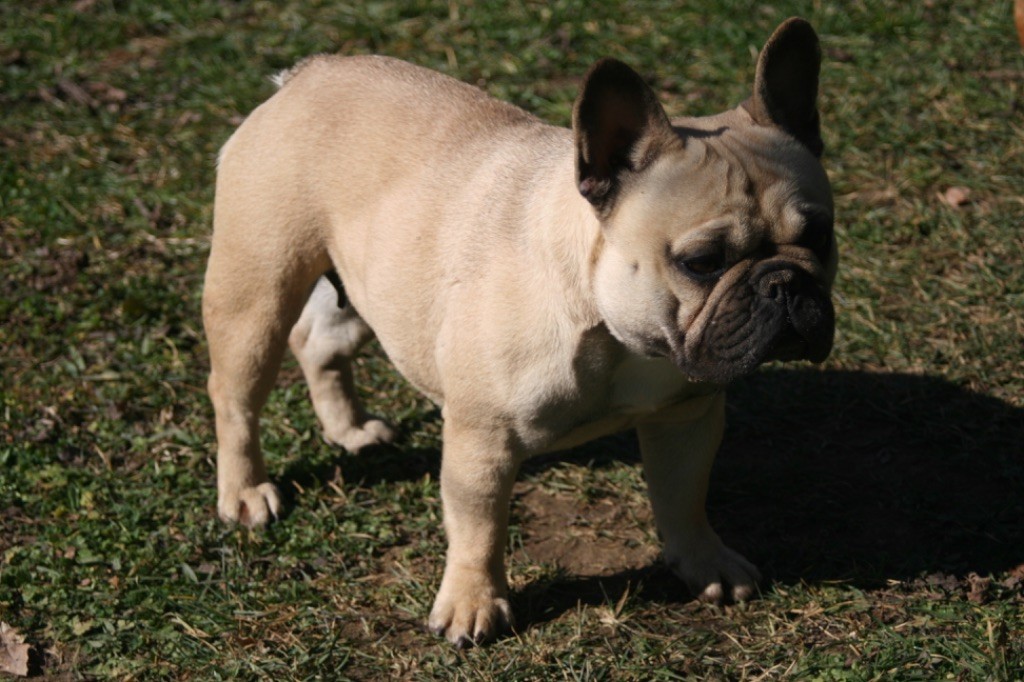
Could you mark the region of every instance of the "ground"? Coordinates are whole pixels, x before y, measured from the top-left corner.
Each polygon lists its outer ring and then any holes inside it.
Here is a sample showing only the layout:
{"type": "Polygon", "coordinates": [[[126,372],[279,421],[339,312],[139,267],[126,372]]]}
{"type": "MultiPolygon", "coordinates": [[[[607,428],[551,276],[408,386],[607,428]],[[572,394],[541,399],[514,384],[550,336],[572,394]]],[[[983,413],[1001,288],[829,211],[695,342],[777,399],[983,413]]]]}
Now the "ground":
{"type": "Polygon", "coordinates": [[[38,679],[611,679],[1021,680],[1024,673],[1024,57],[1013,28],[1011,2],[666,2],[397,3],[80,0],[73,2],[0,3],[0,624],[0,670],[19,672],[17,657],[28,646],[27,672],[38,679]],[[767,366],[729,391],[727,434],[713,474],[708,513],[725,541],[759,565],[766,577],[757,601],[721,608],[695,602],[657,560],[658,548],[633,435],[626,434],[528,464],[515,490],[509,558],[517,632],[489,647],[456,653],[422,626],[440,577],[444,547],[438,494],[439,412],[398,377],[374,346],[358,364],[359,384],[370,409],[393,420],[402,432],[396,446],[352,457],[323,444],[295,363],[289,359],[263,418],[269,467],[287,496],[288,514],[263,533],[224,527],[215,517],[212,416],[204,386],[208,365],[199,309],[217,150],[247,113],[274,90],[267,77],[309,54],[379,52],[445,71],[560,124],[567,124],[580,76],[601,55],[623,58],[648,79],[671,114],[710,114],[747,97],[756,51],[780,20],[797,13],[811,20],[823,39],[821,106],[828,170],[834,186],[841,263],[835,291],[838,326],[835,351],[825,364],[767,366]]]}

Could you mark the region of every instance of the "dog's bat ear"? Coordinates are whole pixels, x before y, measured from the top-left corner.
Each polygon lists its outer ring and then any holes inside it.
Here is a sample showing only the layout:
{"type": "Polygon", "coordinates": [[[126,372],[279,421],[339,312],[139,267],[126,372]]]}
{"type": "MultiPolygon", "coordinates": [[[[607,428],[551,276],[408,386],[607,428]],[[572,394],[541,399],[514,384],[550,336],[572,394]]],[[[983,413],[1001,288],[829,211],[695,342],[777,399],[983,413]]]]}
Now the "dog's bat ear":
{"type": "Polygon", "coordinates": [[[817,99],[821,53],[818,37],[811,25],[803,19],[794,17],[785,21],[776,29],[763,48],[758,59],[752,96],[743,105],[757,124],[780,128],[797,139],[817,157],[821,156],[824,146],[821,138],[817,99]]]}
{"type": "Polygon", "coordinates": [[[649,164],[666,141],[674,138],[670,122],[654,93],[637,73],[621,61],[605,58],[595,63],[585,77],[573,111],[573,125],[576,149],[576,177],[580,193],[602,214],[608,211],[619,187],[623,172],[641,170],[649,164]]]}

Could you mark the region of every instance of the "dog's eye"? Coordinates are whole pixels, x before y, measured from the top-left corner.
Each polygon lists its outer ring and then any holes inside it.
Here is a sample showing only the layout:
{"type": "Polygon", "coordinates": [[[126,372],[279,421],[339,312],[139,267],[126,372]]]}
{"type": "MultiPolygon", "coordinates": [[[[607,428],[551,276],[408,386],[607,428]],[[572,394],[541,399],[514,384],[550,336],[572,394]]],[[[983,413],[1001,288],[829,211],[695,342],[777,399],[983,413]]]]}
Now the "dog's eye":
{"type": "Polygon", "coordinates": [[[676,262],[685,275],[700,281],[708,281],[719,278],[725,269],[725,260],[723,254],[712,253],[693,256],[683,256],[676,262]]]}
{"type": "Polygon", "coordinates": [[[807,219],[803,232],[796,244],[810,250],[823,262],[830,256],[832,242],[832,230],[831,221],[824,216],[810,215],[807,219]]]}

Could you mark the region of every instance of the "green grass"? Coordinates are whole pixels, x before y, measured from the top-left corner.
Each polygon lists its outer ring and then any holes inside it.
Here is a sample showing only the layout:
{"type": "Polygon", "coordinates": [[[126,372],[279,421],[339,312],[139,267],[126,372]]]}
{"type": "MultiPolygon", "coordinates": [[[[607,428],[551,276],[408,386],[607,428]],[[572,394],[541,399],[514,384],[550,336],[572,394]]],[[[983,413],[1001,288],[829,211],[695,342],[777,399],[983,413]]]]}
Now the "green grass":
{"type": "Polygon", "coordinates": [[[628,2],[476,2],[294,2],[41,1],[0,4],[0,618],[34,645],[33,674],[62,679],[611,679],[1024,680],[1024,58],[1013,33],[1010,2],[628,2]],[[716,112],[746,97],[756,51],[777,23],[793,13],[810,18],[824,39],[821,110],[838,214],[837,346],[824,368],[771,367],[738,385],[730,396],[730,428],[713,479],[709,512],[726,540],[762,567],[768,579],[761,600],[725,610],[696,604],[654,560],[656,544],[633,440],[626,435],[529,465],[517,489],[510,551],[518,634],[487,648],[456,653],[423,630],[444,554],[437,481],[440,425],[437,410],[407,387],[375,350],[358,367],[367,403],[402,427],[399,447],[367,458],[339,454],[322,443],[296,367],[290,361],[264,415],[264,442],[273,474],[290,497],[288,517],[261,534],[226,528],[215,519],[212,414],[204,389],[207,361],[198,308],[210,227],[215,155],[242,117],[273,91],[267,76],[312,52],[387,53],[450,73],[565,125],[580,75],[600,55],[624,58],[650,79],[672,114],[716,112]],[[970,189],[970,203],[950,208],[936,197],[952,186],[970,189]]]}

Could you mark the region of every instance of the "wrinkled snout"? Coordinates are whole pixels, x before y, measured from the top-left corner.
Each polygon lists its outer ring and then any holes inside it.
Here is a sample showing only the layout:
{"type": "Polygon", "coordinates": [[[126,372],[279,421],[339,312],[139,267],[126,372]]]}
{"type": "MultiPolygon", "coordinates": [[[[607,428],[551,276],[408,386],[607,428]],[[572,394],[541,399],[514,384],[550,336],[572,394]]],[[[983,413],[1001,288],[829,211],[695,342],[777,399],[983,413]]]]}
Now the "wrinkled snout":
{"type": "Polygon", "coordinates": [[[764,304],[775,306],[780,314],[774,337],[768,341],[766,360],[789,360],[806,359],[815,362],[822,362],[831,351],[834,335],[834,310],[828,294],[810,274],[801,269],[786,264],[768,264],[754,277],[753,288],[764,304]]]}
{"type": "Polygon", "coordinates": [[[798,264],[782,260],[759,263],[743,279],[732,283],[710,306],[705,319],[696,332],[687,335],[683,353],[676,358],[680,368],[693,379],[726,383],[751,372],[764,362],[774,360],[798,360],[823,361],[831,350],[834,332],[834,312],[827,286],[798,264]]]}

